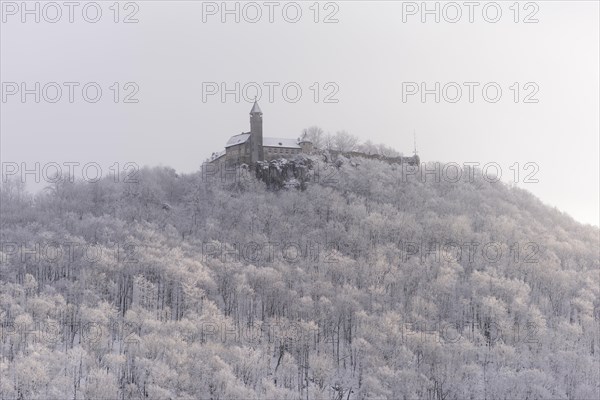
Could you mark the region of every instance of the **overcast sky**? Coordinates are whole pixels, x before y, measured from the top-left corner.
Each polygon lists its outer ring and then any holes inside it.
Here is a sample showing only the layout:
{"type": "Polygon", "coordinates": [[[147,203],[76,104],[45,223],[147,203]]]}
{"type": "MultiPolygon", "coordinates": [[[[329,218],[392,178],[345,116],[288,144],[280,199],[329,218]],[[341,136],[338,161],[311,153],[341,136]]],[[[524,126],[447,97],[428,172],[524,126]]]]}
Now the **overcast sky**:
{"type": "MultiPolygon", "coordinates": [[[[269,23],[269,7],[258,1],[263,16],[256,23],[256,7],[239,3],[239,23],[233,14],[222,15],[221,3],[150,1],[122,4],[116,16],[111,2],[98,2],[103,13],[96,24],[84,20],[95,20],[95,7],[82,2],[73,11],[74,23],[69,23],[69,8],[61,6],[62,17],[54,24],[45,20],[58,19],[55,8],[40,3],[40,23],[34,21],[35,15],[22,15],[20,2],[3,2],[1,37],[1,80],[3,84],[1,111],[1,155],[3,163],[94,162],[103,166],[105,175],[114,163],[172,167],[181,172],[194,172],[212,152],[222,150],[229,136],[250,130],[248,116],[254,94],[253,81],[263,90],[259,101],[264,115],[264,136],[297,137],[303,128],[318,124],[328,133],[344,129],[364,140],[384,143],[408,154],[412,153],[414,130],[420,155],[423,161],[499,163],[505,181],[514,181],[515,163],[519,163],[518,185],[536,194],[542,201],[570,214],[578,221],[599,225],[599,7],[597,1],[521,3],[517,16],[512,2],[498,2],[502,14],[496,24],[496,6],[483,2],[472,10],[473,23],[469,22],[469,8],[458,1],[462,15],[457,23],[457,8],[440,3],[440,22],[435,22],[435,15],[421,15],[421,3],[359,1],[322,3],[298,2],[302,14],[297,21],[295,4],[277,3],[269,23]],[[40,104],[30,93],[23,104],[11,81],[33,90],[35,83],[59,82],[63,96],[55,103],[48,102],[57,95],[52,84],[40,90],[40,104]],[[103,92],[96,104],[83,99],[82,86],[95,81],[103,92]],[[428,90],[440,83],[440,103],[435,103],[435,95],[406,94],[423,82],[428,90]],[[208,95],[216,87],[224,83],[231,92],[222,102],[221,93],[208,95]],[[62,82],[75,82],[73,103],[69,103],[69,89],[62,82]],[[473,82],[473,103],[464,82],[473,82]],[[530,172],[539,183],[523,182],[530,172]],[[463,92],[456,103],[456,88],[455,81],[463,92]],[[127,94],[138,103],[124,103],[127,94]],[[481,88],[489,82],[486,99],[481,88]],[[298,86],[303,95],[294,102],[298,86]],[[273,98],[269,100],[269,85],[274,88],[273,98]],[[497,86],[503,91],[495,101],[497,86]],[[138,23],[122,23],[128,17],[138,23]],[[114,102],[117,81],[118,103],[114,102]],[[240,86],[236,102],[236,81],[240,86]]],[[[94,86],[88,86],[89,101],[95,96],[94,86]]]]}

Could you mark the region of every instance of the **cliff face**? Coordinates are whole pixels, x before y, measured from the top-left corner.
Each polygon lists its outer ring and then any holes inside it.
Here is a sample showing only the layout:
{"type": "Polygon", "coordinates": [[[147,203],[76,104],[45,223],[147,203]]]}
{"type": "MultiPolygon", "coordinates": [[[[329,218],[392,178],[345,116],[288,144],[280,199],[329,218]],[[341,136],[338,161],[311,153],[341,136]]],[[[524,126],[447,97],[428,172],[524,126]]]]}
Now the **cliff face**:
{"type": "Polygon", "coordinates": [[[0,303],[0,398],[238,398],[343,399],[596,398],[599,390],[599,231],[546,206],[528,192],[483,179],[477,170],[456,182],[406,172],[401,166],[378,160],[343,158],[332,164],[317,156],[298,160],[263,164],[263,169],[231,175],[179,175],[167,168],[141,170],[137,182],[60,183],[34,198],[13,181],[3,185],[1,194],[0,303]],[[303,186],[301,190],[272,190],[303,186]]]}

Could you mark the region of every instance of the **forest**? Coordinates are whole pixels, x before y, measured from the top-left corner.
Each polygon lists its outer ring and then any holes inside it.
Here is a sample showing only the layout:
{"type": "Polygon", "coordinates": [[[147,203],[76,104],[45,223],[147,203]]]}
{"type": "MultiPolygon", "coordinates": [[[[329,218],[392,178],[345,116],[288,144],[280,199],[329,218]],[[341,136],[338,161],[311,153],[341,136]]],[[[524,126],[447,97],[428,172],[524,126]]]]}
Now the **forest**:
{"type": "Polygon", "coordinates": [[[167,167],[143,168],[132,179],[72,180],[65,176],[33,195],[19,179],[2,182],[0,198],[0,399],[295,399],[299,400],[418,399],[440,400],[477,399],[600,399],[600,249],[598,228],[579,223],[515,185],[487,180],[478,169],[456,181],[423,178],[418,174],[406,174],[402,166],[369,159],[338,159],[336,163],[319,156],[303,156],[302,183],[292,178],[274,186],[266,177],[238,170],[235,174],[207,173],[207,168],[185,175],[167,167]]]}

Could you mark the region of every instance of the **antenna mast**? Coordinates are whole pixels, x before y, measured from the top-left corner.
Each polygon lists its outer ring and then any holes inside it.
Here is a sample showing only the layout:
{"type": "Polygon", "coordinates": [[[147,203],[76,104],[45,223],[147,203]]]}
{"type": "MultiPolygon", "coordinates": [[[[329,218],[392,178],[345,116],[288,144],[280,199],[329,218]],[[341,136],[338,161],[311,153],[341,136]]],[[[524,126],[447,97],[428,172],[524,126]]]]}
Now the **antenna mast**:
{"type": "Polygon", "coordinates": [[[413,131],[414,145],[414,154],[416,157],[417,153],[416,138],[416,134],[414,129],[413,131]]]}

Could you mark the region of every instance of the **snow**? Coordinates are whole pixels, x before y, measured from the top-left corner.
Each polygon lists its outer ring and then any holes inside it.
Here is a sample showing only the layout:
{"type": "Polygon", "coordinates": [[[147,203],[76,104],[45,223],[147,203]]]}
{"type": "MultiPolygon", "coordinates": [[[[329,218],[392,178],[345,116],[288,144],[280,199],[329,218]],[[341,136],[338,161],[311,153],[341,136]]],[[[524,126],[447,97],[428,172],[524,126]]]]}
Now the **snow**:
{"type": "Polygon", "coordinates": [[[266,147],[290,148],[295,148],[299,149],[300,147],[296,139],[284,138],[276,138],[265,137],[263,140],[263,146],[266,147]]]}

